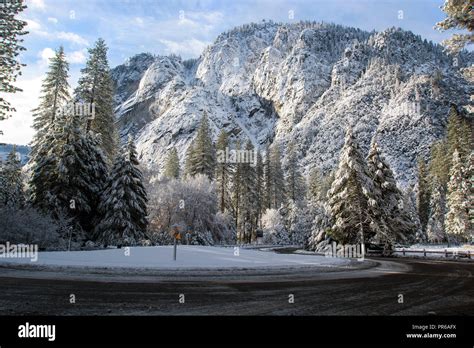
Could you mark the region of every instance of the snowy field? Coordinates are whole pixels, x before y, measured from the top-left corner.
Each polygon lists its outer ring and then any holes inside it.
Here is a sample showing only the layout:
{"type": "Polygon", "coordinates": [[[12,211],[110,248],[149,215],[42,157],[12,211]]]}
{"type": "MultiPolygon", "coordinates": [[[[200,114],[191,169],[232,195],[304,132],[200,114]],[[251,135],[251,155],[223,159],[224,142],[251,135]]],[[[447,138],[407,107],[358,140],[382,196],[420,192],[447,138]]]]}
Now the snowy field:
{"type": "Polygon", "coordinates": [[[182,269],[188,269],[201,268],[206,269],[233,268],[244,269],[251,268],[284,267],[319,266],[327,267],[351,265],[351,259],[334,258],[312,255],[280,254],[270,251],[251,250],[240,248],[237,256],[234,248],[194,246],[178,246],[177,261],[173,261],[173,246],[159,246],[155,247],[133,247],[129,248],[88,251],[54,252],[38,252],[38,259],[35,263],[26,258],[0,258],[0,264],[10,263],[19,264],[35,264],[45,266],[66,266],[111,268],[115,267],[122,268],[182,269]]]}

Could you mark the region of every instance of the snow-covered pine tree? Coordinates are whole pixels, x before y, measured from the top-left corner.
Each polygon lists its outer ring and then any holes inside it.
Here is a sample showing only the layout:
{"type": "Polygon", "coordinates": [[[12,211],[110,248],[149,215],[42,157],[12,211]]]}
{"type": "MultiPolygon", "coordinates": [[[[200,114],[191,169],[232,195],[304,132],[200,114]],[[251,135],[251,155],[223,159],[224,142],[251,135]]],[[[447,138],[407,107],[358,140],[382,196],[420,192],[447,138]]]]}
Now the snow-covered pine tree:
{"type": "Polygon", "coordinates": [[[370,207],[376,204],[373,195],[373,183],[367,168],[367,164],[356,141],[351,129],[346,133],[344,146],[341,151],[338,168],[335,174],[335,179],[328,193],[330,211],[333,217],[335,223],[331,231],[332,237],[342,244],[347,244],[366,243],[373,237],[373,231],[370,226],[372,219],[370,212],[370,207]]]}
{"type": "Polygon", "coordinates": [[[12,208],[19,208],[23,207],[25,200],[23,188],[22,168],[20,160],[15,145],[12,150],[7,157],[6,161],[2,166],[2,177],[5,186],[1,188],[2,193],[0,194],[3,200],[0,204],[8,206],[12,208]]]}
{"type": "Polygon", "coordinates": [[[195,145],[193,140],[188,147],[186,152],[185,161],[185,171],[184,175],[187,176],[194,176],[195,171],[194,154],[194,149],[195,145]]]}
{"type": "Polygon", "coordinates": [[[165,164],[163,175],[168,178],[170,179],[175,178],[173,179],[178,179],[180,174],[180,170],[178,153],[176,147],[173,147],[169,150],[168,155],[165,164]]]}
{"type": "Polygon", "coordinates": [[[79,78],[78,85],[75,91],[75,97],[76,101],[93,105],[95,112],[95,117],[88,117],[86,131],[92,131],[101,136],[103,150],[107,157],[108,162],[112,164],[117,144],[117,131],[115,125],[115,120],[113,104],[113,83],[110,75],[110,71],[107,55],[108,49],[104,40],[99,38],[93,47],[89,49],[89,56],[85,67],[81,71],[81,77],[79,78]]]}
{"type": "Polygon", "coordinates": [[[98,191],[96,179],[105,173],[91,175],[96,168],[91,167],[96,163],[90,150],[92,145],[88,141],[83,127],[84,121],[82,117],[77,116],[72,113],[69,113],[63,116],[64,120],[62,125],[56,135],[51,147],[55,151],[48,154],[53,157],[57,152],[57,163],[51,183],[51,189],[48,203],[50,207],[54,212],[54,216],[57,218],[60,212],[66,209],[68,213],[74,220],[75,226],[84,228],[91,223],[91,219],[90,215],[93,211],[94,200],[97,201],[97,195],[98,191]]]}
{"type": "Polygon", "coordinates": [[[372,142],[367,161],[368,171],[373,183],[373,197],[377,203],[370,206],[369,210],[372,216],[371,227],[375,235],[374,239],[378,242],[382,243],[390,250],[396,241],[402,241],[406,242],[411,234],[415,232],[413,223],[409,220],[408,216],[403,210],[403,197],[401,192],[398,188],[394,175],[387,162],[382,155],[380,150],[376,142],[372,142]]]}
{"type": "MultiPolygon", "coordinates": [[[[18,37],[27,33],[24,29],[28,22],[18,19],[18,15],[26,8],[24,1],[2,1],[0,8],[0,48],[1,46],[0,55],[1,66],[0,81],[0,93],[15,93],[22,90],[13,85],[13,84],[21,73],[20,70],[25,65],[19,62],[19,53],[26,49],[20,44],[23,40],[18,37]]],[[[0,95],[0,121],[9,117],[14,110],[9,102],[0,95]]]]}
{"type": "Polygon", "coordinates": [[[403,198],[403,211],[406,215],[406,219],[410,221],[413,225],[413,233],[409,234],[407,240],[408,244],[412,244],[416,242],[422,243],[426,243],[427,239],[426,234],[422,229],[418,213],[416,201],[416,193],[413,186],[409,186],[402,192],[403,198]]]}
{"type": "MultiPolygon", "coordinates": [[[[241,164],[240,177],[240,186],[241,190],[240,197],[240,205],[239,212],[240,216],[239,221],[241,232],[243,239],[246,243],[251,243],[256,227],[256,222],[257,218],[256,214],[257,210],[256,204],[257,200],[256,189],[256,174],[255,167],[249,162],[245,162],[241,164]]],[[[248,139],[245,148],[246,153],[249,154],[254,151],[253,143],[248,139]]],[[[237,226],[238,230],[239,226],[237,226]]]]}
{"type": "Polygon", "coordinates": [[[229,164],[226,159],[226,154],[229,150],[229,144],[228,135],[225,130],[221,130],[216,143],[217,156],[216,171],[215,175],[216,181],[216,188],[218,197],[219,211],[223,213],[230,208],[230,201],[229,184],[231,173],[231,169],[229,164]]]}
{"type": "Polygon", "coordinates": [[[264,197],[263,204],[264,207],[263,212],[267,209],[271,209],[272,205],[273,180],[273,175],[271,163],[270,158],[270,152],[271,152],[269,143],[267,144],[265,154],[265,160],[263,165],[264,169],[264,194],[263,199],[264,197]]]}
{"type": "Polygon", "coordinates": [[[278,144],[273,144],[270,149],[270,156],[271,178],[271,206],[275,209],[280,209],[281,205],[285,203],[286,199],[286,190],[285,183],[284,172],[282,168],[280,148],[278,144]]]}
{"type": "Polygon", "coordinates": [[[287,195],[289,200],[295,201],[304,199],[305,195],[305,184],[299,168],[295,147],[294,143],[290,143],[288,148],[287,165],[286,188],[287,195]]]}
{"type": "Polygon", "coordinates": [[[448,116],[447,133],[446,139],[447,143],[447,152],[446,154],[449,165],[451,168],[454,152],[457,151],[461,161],[464,162],[470,154],[472,147],[472,136],[470,128],[469,121],[461,116],[457,109],[456,105],[452,105],[448,116]]]}
{"type": "Polygon", "coordinates": [[[331,187],[332,183],[334,179],[334,171],[329,172],[324,175],[320,169],[316,168],[311,170],[308,179],[308,198],[310,201],[325,202],[327,201],[327,194],[331,187]]]}
{"type": "Polygon", "coordinates": [[[311,232],[311,221],[307,204],[306,200],[298,199],[297,201],[290,199],[289,200],[286,206],[286,214],[284,217],[285,226],[290,238],[291,244],[298,245],[302,245],[302,246],[306,244],[311,232]]]}
{"type": "Polygon", "coordinates": [[[416,194],[416,199],[418,215],[422,230],[424,235],[426,235],[426,230],[429,218],[430,210],[430,195],[431,191],[430,188],[429,175],[427,167],[424,159],[420,158],[418,160],[418,182],[416,194]]]}
{"type": "Polygon", "coordinates": [[[54,124],[56,117],[61,111],[61,110],[70,100],[68,77],[69,65],[65,56],[64,49],[61,45],[55,53],[54,57],[50,58],[49,68],[43,81],[42,86],[39,106],[33,110],[33,115],[34,119],[33,126],[36,132],[33,143],[31,155],[35,155],[39,145],[43,143],[45,136],[51,129],[54,124]]]}
{"type": "Polygon", "coordinates": [[[32,174],[29,181],[30,195],[30,201],[36,206],[47,210],[49,206],[50,196],[53,181],[56,174],[57,162],[57,158],[62,145],[55,137],[61,137],[60,132],[62,128],[61,123],[65,120],[61,115],[65,113],[59,111],[69,102],[70,98],[69,92],[68,73],[69,66],[65,57],[64,50],[61,46],[56,52],[54,57],[50,59],[49,69],[44,80],[43,79],[39,106],[33,112],[34,121],[33,126],[36,132],[32,142],[32,149],[30,154],[29,165],[31,168],[32,174]]]}
{"type": "Polygon", "coordinates": [[[192,175],[203,174],[207,176],[211,180],[213,179],[215,168],[216,158],[214,145],[212,141],[208,118],[206,112],[202,118],[194,143],[192,156],[193,160],[193,166],[192,175]]]}
{"type": "MultiPolygon", "coordinates": [[[[242,163],[238,161],[234,166],[232,176],[232,190],[233,194],[232,197],[232,204],[233,216],[235,221],[235,225],[237,230],[237,242],[243,242],[243,238],[242,231],[240,227],[241,222],[240,219],[241,215],[240,210],[241,205],[242,183],[242,163]]],[[[237,140],[235,147],[235,151],[238,153],[241,149],[241,145],[240,140],[237,140]]]]}
{"type": "Polygon", "coordinates": [[[432,243],[441,243],[446,241],[446,235],[444,229],[445,207],[445,196],[444,189],[442,185],[436,177],[432,184],[432,188],[430,204],[430,218],[428,224],[427,231],[428,241],[432,243]]]}
{"type": "Polygon", "coordinates": [[[255,170],[256,174],[255,191],[256,195],[256,210],[257,220],[256,224],[257,228],[262,228],[261,220],[264,210],[264,202],[265,198],[264,196],[265,192],[264,181],[264,170],[263,159],[260,150],[257,150],[257,157],[256,166],[255,170]]]}
{"type": "Polygon", "coordinates": [[[448,183],[447,196],[447,212],[445,220],[445,228],[447,236],[451,242],[459,243],[470,241],[471,237],[470,224],[468,213],[468,193],[467,169],[463,168],[460,156],[458,151],[454,150],[452,166],[450,173],[450,179],[448,183]]]}
{"type": "Polygon", "coordinates": [[[133,140],[130,136],[122,155],[118,155],[107,183],[106,188],[103,193],[99,209],[104,215],[102,220],[98,225],[96,229],[97,239],[102,243],[109,245],[135,245],[139,243],[141,239],[145,238],[148,223],[147,218],[147,195],[143,183],[142,173],[138,167],[139,163],[137,159],[135,147],[133,140]]]}

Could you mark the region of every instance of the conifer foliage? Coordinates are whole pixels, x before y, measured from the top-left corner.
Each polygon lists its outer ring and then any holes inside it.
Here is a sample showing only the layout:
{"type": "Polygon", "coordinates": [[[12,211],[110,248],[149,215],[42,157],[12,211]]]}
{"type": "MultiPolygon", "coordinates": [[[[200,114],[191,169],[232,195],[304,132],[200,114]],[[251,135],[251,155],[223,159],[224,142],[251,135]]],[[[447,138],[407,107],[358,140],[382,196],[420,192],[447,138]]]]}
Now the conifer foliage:
{"type": "Polygon", "coordinates": [[[142,174],[138,166],[139,164],[133,139],[130,137],[124,149],[123,154],[119,154],[115,162],[104,191],[99,209],[104,216],[96,230],[98,240],[103,243],[109,245],[135,245],[146,237],[146,229],[148,224],[147,217],[147,205],[148,198],[144,187],[142,174]]]}
{"type": "MultiPolygon", "coordinates": [[[[18,37],[27,33],[24,29],[28,22],[19,19],[18,16],[26,7],[23,1],[4,1],[0,3],[0,82],[0,92],[5,93],[13,93],[21,91],[18,87],[14,86],[17,77],[21,74],[20,69],[25,65],[20,63],[18,57],[19,53],[26,49],[20,44],[23,40],[18,37]]],[[[9,102],[0,96],[0,121],[10,116],[11,112],[15,111],[9,102]]]]}
{"type": "Polygon", "coordinates": [[[335,223],[332,229],[332,236],[341,243],[346,244],[364,243],[370,240],[374,233],[370,225],[373,219],[368,208],[375,206],[376,202],[373,196],[373,183],[368,170],[366,162],[356,141],[351,129],[346,132],[345,143],[341,151],[339,165],[335,175],[335,179],[328,194],[330,209],[335,223]]]}

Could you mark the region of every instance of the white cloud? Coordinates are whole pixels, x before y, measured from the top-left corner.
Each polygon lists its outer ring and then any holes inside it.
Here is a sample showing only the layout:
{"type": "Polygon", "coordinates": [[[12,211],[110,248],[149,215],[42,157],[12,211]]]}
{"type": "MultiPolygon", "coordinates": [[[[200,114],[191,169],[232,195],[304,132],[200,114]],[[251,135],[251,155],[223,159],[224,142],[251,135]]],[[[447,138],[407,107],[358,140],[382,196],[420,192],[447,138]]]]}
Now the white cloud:
{"type": "Polygon", "coordinates": [[[41,29],[41,25],[39,22],[29,19],[25,19],[25,20],[27,23],[26,30],[31,33],[40,31],[41,29]]]}
{"type": "Polygon", "coordinates": [[[69,32],[56,32],[55,35],[57,39],[64,40],[80,45],[87,46],[89,45],[88,41],[79,35],[75,33],[69,32]]]}
{"type": "Polygon", "coordinates": [[[67,61],[71,64],[81,64],[86,62],[86,50],[84,49],[80,50],[79,50],[68,53],[66,56],[67,61]]]}
{"type": "Polygon", "coordinates": [[[144,19],[140,17],[135,17],[134,19],[133,17],[132,23],[133,23],[138,26],[141,27],[145,26],[144,25],[144,19]]]}
{"type": "Polygon", "coordinates": [[[5,99],[7,99],[16,110],[9,119],[0,122],[0,129],[3,131],[4,135],[0,136],[0,142],[7,143],[12,143],[26,145],[32,140],[34,134],[34,130],[32,127],[33,119],[31,110],[38,106],[38,100],[40,93],[42,81],[42,77],[40,73],[36,76],[27,78],[22,75],[19,80],[15,85],[23,90],[18,93],[5,95],[5,99]]]}
{"type": "Polygon", "coordinates": [[[55,51],[52,49],[48,47],[46,47],[38,53],[38,55],[41,59],[41,63],[46,65],[49,64],[49,59],[55,56],[55,51]]]}
{"type": "Polygon", "coordinates": [[[180,41],[163,40],[159,40],[165,47],[166,53],[170,54],[171,53],[186,57],[190,56],[193,57],[198,57],[204,50],[209,44],[208,42],[201,41],[194,38],[186,40],[180,41]]]}
{"type": "Polygon", "coordinates": [[[46,6],[44,0],[27,0],[26,2],[27,6],[36,9],[45,10],[46,6]]]}
{"type": "Polygon", "coordinates": [[[59,23],[58,22],[58,19],[54,17],[49,17],[47,18],[48,22],[55,24],[59,23]]]}

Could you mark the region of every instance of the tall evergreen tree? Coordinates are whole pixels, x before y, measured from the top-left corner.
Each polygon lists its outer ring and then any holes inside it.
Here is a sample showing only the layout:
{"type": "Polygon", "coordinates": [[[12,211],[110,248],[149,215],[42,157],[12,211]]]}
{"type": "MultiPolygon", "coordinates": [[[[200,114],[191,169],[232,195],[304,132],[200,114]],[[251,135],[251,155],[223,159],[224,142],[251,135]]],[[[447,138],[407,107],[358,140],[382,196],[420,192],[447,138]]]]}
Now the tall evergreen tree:
{"type": "Polygon", "coordinates": [[[264,211],[264,202],[265,198],[264,196],[265,192],[264,181],[264,168],[263,159],[260,151],[257,149],[257,158],[255,171],[256,177],[255,187],[256,199],[256,225],[258,228],[262,228],[262,218],[264,211]]]}
{"type": "Polygon", "coordinates": [[[264,170],[264,188],[265,186],[264,195],[264,211],[267,209],[271,209],[272,207],[273,180],[273,176],[270,152],[271,154],[270,146],[271,145],[267,144],[265,153],[264,170]]]}
{"type": "Polygon", "coordinates": [[[461,116],[457,109],[456,105],[452,105],[449,112],[447,128],[447,152],[446,154],[449,167],[451,167],[453,159],[454,152],[457,151],[462,162],[466,160],[472,148],[472,136],[470,128],[469,121],[461,116]]]}
{"type": "Polygon", "coordinates": [[[292,143],[290,143],[288,151],[287,169],[286,186],[287,194],[287,198],[295,202],[304,199],[305,195],[305,184],[302,176],[300,172],[295,149],[295,145],[292,143]]]}
{"type": "Polygon", "coordinates": [[[284,173],[282,168],[281,159],[281,154],[280,149],[278,144],[274,144],[270,149],[270,159],[269,163],[271,168],[271,208],[278,209],[285,203],[286,195],[286,191],[284,173]]]}
{"type": "Polygon", "coordinates": [[[209,125],[208,119],[206,114],[204,114],[201,120],[200,126],[196,137],[194,141],[192,157],[192,161],[193,167],[191,171],[193,176],[197,174],[203,174],[207,176],[211,181],[214,175],[216,158],[214,145],[212,141],[209,125]]]}
{"type": "Polygon", "coordinates": [[[0,189],[0,196],[2,200],[1,204],[12,207],[19,208],[23,206],[25,201],[24,193],[23,188],[23,183],[21,166],[21,162],[16,151],[15,145],[12,150],[9,154],[4,164],[2,164],[2,177],[3,185],[0,189]]]}
{"type": "Polygon", "coordinates": [[[216,143],[216,149],[218,153],[217,157],[218,159],[216,165],[216,171],[215,175],[216,179],[219,209],[219,211],[223,213],[229,209],[230,202],[229,185],[230,178],[231,174],[231,170],[229,164],[226,160],[226,154],[229,150],[229,142],[227,133],[225,130],[221,130],[216,143]]]}
{"type": "MultiPolygon", "coordinates": [[[[21,51],[26,50],[20,43],[24,41],[18,37],[28,33],[23,29],[27,24],[27,22],[18,18],[18,16],[26,7],[23,1],[4,1],[0,3],[0,94],[7,93],[15,93],[22,90],[13,85],[20,74],[21,76],[21,68],[25,65],[20,63],[18,57],[21,51]]],[[[7,118],[15,110],[7,100],[0,96],[0,121],[7,118]]]]}
{"type": "Polygon", "coordinates": [[[366,162],[354,137],[351,128],[346,132],[345,143],[341,151],[338,168],[335,174],[335,179],[328,194],[330,210],[335,222],[331,232],[334,239],[343,244],[349,243],[353,244],[358,243],[366,243],[373,237],[373,231],[370,226],[372,219],[369,208],[376,204],[373,195],[373,183],[368,170],[366,162]]]}
{"type": "Polygon", "coordinates": [[[428,170],[425,161],[421,158],[419,158],[417,168],[418,166],[418,183],[416,200],[417,206],[417,210],[422,230],[426,235],[426,230],[429,218],[430,208],[430,193],[431,193],[428,170]]]}
{"type": "MultiPolygon", "coordinates": [[[[52,183],[50,204],[54,207],[54,211],[58,213],[66,208],[70,216],[75,220],[76,224],[86,230],[91,228],[92,217],[102,188],[101,182],[106,174],[105,163],[101,161],[101,154],[100,150],[95,150],[97,143],[86,134],[83,127],[83,118],[77,116],[73,114],[67,114],[64,118],[64,123],[58,135],[52,145],[54,149],[61,148],[57,153],[57,166],[54,179],[52,183]]],[[[55,154],[50,153],[50,156],[55,154]]]]}
{"type": "Polygon", "coordinates": [[[115,119],[113,105],[113,83],[110,74],[110,70],[107,57],[107,53],[108,49],[103,39],[98,39],[93,48],[89,49],[89,57],[84,68],[81,71],[81,77],[79,78],[78,85],[75,91],[75,98],[78,102],[90,104],[91,109],[93,106],[95,114],[94,117],[88,117],[86,128],[87,131],[93,131],[101,136],[103,149],[109,161],[112,163],[117,145],[117,131],[115,125],[115,119]]]}
{"type": "Polygon", "coordinates": [[[29,162],[32,169],[32,175],[29,182],[30,190],[30,199],[33,204],[41,208],[47,209],[50,205],[52,185],[56,174],[55,171],[57,167],[57,158],[63,144],[59,141],[61,138],[62,124],[65,118],[61,109],[70,101],[68,77],[68,72],[69,66],[66,60],[63,48],[61,46],[56,52],[54,57],[50,59],[49,69],[44,80],[43,79],[39,106],[33,112],[34,121],[33,125],[36,131],[32,144],[32,148],[29,162]]]}
{"type": "MultiPolygon", "coordinates": [[[[232,200],[233,214],[237,231],[237,239],[239,242],[243,242],[243,238],[241,226],[241,213],[240,209],[242,205],[242,163],[238,161],[236,162],[233,169],[232,180],[232,193],[233,191],[232,200]]],[[[241,151],[241,145],[240,140],[237,140],[235,147],[235,151],[237,152],[241,151]]]]}
{"type": "Polygon", "coordinates": [[[185,176],[194,176],[195,171],[196,173],[195,166],[195,160],[194,151],[195,145],[193,140],[186,151],[185,162],[185,176]]]}
{"type": "Polygon", "coordinates": [[[468,193],[467,169],[463,168],[459,153],[455,149],[453,157],[453,164],[450,173],[450,180],[448,184],[447,199],[447,206],[448,210],[445,221],[445,227],[448,238],[454,242],[463,242],[470,241],[471,236],[469,216],[468,215],[468,193]]]}
{"type": "Polygon", "coordinates": [[[104,217],[97,227],[96,230],[97,239],[104,244],[121,245],[135,245],[139,243],[140,239],[145,238],[148,223],[147,218],[147,195],[143,183],[143,177],[141,172],[138,167],[139,163],[137,159],[135,147],[132,138],[129,138],[128,142],[122,154],[118,156],[115,162],[100,204],[99,209],[103,212],[104,217]]]}
{"type": "Polygon", "coordinates": [[[377,203],[370,206],[369,210],[372,215],[371,220],[372,220],[371,227],[375,235],[375,239],[383,243],[391,249],[396,241],[407,241],[411,233],[415,234],[415,228],[409,218],[407,213],[403,211],[403,197],[401,191],[398,189],[394,175],[387,162],[382,155],[377,143],[373,142],[370,149],[367,161],[369,175],[372,179],[373,183],[373,197],[377,203]]]}
{"type": "MultiPolygon", "coordinates": [[[[256,170],[249,162],[241,163],[240,178],[240,186],[241,190],[240,197],[240,206],[239,211],[241,218],[239,219],[240,223],[241,234],[246,242],[250,243],[253,235],[256,229],[257,196],[256,191],[256,170]]],[[[250,140],[246,144],[245,148],[247,155],[255,150],[250,140]]]]}
{"type": "Polygon", "coordinates": [[[165,177],[172,179],[178,179],[180,174],[180,170],[178,153],[176,148],[174,147],[170,149],[165,163],[164,171],[163,173],[165,177]]]}
{"type": "Polygon", "coordinates": [[[445,208],[445,192],[442,184],[440,183],[438,178],[435,178],[432,184],[432,188],[430,204],[430,218],[428,223],[427,232],[428,240],[433,243],[440,243],[446,241],[446,236],[444,228],[445,208]]]}

